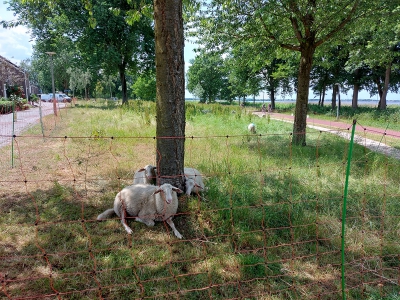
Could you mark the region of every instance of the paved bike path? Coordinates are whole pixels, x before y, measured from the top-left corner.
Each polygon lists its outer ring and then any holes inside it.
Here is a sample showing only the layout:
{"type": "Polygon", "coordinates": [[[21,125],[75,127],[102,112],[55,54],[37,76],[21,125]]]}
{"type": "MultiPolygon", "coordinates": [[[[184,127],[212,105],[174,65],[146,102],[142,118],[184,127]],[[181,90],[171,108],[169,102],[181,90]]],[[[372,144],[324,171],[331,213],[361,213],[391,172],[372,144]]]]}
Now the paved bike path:
{"type": "MultiPolygon", "coordinates": [[[[320,126],[328,128],[336,129],[341,130],[351,129],[352,125],[352,121],[342,120],[325,120],[313,118],[311,115],[307,119],[307,126],[320,126]]],[[[400,139],[400,131],[397,131],[388,129],[378,128],[357,123],[356,126],[356,133],[360,134],[361,133],[368,133],[380,135],[386,135],[386,136],[400,139]]],[[[252,113],[262,117],[264,113],[264,115],[269,115],[272,119],[290,122],[294,123],[294,116],[285,114],[277,113],[271,113],[256,112],[252,113]]]]}

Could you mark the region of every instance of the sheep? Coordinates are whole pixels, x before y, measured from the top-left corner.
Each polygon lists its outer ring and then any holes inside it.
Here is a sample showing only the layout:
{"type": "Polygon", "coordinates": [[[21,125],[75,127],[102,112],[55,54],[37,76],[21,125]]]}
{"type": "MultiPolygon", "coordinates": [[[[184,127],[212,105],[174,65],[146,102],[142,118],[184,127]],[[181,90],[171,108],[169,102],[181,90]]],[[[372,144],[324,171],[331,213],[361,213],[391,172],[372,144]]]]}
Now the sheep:
{"type": "Polygon", "coordinates": [[[201,174],[197,169],[185,167],[184,170],[185,179],[186,193],[189,196],[192,192],[196,194],[200,192],[200,190],[204,190],[204,185],[201,174]]]}
{"type": "Polygon", "coordinates": [[[256,128],[254,123],[250,123],[248,126],[248,131],[255,134],[256,132],[256,128]]]}
{"type": "Polygon", "coordinates": [[[109,209],[98,215],[97,220],[101,221],[101,220],[109,218],[115,214],[121,218],[121,223],[128,234],[132,234],[133,232],[131,228],[126,224],[126,216],[130,216],[134,217],[136,221],[141,222],[149,226],[154,226],[155,222],[153,221],[165,221],[171,228],[177,238],[182,239],[182,236],[175,227],[172,218],[176,213],[178,208],[178,202],[177,193],[183,193],[183,191],[167,183],[166,183],[158,187],[153,185],[143,184],[130,185],[123,189],[116,195],[113,208],[109,209]]]}
{"type": "Polygon", "coordinates": [[[140,169],[135,172],[133,179],[133,184],[155,184],[156,178],[156,167],[151,165],[146,165],[145,167],[140,169]]]}

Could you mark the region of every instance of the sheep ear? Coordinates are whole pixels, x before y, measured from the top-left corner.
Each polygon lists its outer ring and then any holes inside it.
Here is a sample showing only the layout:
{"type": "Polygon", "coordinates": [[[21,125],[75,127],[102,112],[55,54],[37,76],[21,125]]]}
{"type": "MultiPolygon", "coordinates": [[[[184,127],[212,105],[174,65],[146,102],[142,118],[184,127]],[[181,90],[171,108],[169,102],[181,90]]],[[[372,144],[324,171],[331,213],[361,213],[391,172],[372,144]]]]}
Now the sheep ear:
{"type": "Polygon", "coordinates": [[[198,188],[202,189],[204,188],[199,185],[195,183],[195,186],[198,188]]]}
{"type": "Polygon", "coordinates": [[[141,172],[146,170],[143,168],[140,169],[136,172],[141,172]]]}
{"type": "Polygon", "coordinates": [[[172,189],[172,190],[178,193],[182,193],[184,192],[180,189],[175,187],[173,188],[172,189]]]}
{"type": "Polygon", "coordinates": [[[153,195],[161,192],[163,190],[159,188],[158,188],[154,191],[153,195]]]}

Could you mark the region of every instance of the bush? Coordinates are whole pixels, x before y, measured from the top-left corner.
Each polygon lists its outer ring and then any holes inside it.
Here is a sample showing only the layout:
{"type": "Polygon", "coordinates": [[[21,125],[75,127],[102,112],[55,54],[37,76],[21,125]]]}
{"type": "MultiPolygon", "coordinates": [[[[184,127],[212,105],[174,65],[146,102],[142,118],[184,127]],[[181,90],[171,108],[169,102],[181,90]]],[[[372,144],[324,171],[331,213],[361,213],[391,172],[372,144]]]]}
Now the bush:
{"type": "Polygon", "coordinates": [[[14,95],[11,95],[10,99],[4,98],[0,98],[0,114],[7,114],[12,112],[14,103],[15,101],[15,110],[24,110],[29,108],[27,105],[27,100],[14,95]]]}
{"type": "Polygon", "coordinates": [[[13,106],[13,102],[8,100],[9,99],[4,98],[0,98],[0,114],[7,114],[12,112],[13,106]]]}

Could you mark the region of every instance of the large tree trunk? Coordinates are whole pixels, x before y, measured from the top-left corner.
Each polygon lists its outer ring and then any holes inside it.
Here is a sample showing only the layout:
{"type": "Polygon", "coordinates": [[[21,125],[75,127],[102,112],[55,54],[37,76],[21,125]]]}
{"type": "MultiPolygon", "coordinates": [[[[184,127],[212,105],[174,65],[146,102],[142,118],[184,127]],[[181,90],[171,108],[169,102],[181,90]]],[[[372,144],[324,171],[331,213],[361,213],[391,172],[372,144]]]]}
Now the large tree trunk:
{"type": "Polygon", "coordinates": [[[184,163],[185,109],[184,95],[185,91],[184,64],[184,57],[183,53],[184,47],[182,5],[182,0],[154,0],[154,7],[155,33],[156,55],[156,75],[157,87],[156,104],[157,124],[156,128],[157,144],[157,173],[159,177],[157,184],[169,183],[182,189],[184,181],[183,174],[184,163]]]}
{"type": "Polygon", "coordinates": [[[292,140],[293,144],[306,146],[306,127],[308,104],[310,74],[312,66],[313,56],[315,48],[311,46],[305,46],[301,51],[301,55],[300,62],[298,78],[298,86],[294,120],[293,131],[293,136],[292,140]]]}
{"type": "Polygon", "coordinates": [[[378,108],[382,110],[385,110],[387,107],[387,96],[389,85],[391,69],[391,64],[389,64],[386,70],[385,75],[385,79],[384,86],[381,98],[379,104],[378,108]]]}

